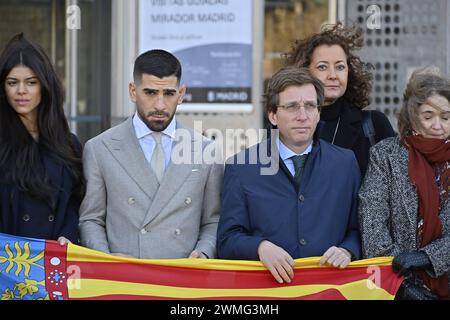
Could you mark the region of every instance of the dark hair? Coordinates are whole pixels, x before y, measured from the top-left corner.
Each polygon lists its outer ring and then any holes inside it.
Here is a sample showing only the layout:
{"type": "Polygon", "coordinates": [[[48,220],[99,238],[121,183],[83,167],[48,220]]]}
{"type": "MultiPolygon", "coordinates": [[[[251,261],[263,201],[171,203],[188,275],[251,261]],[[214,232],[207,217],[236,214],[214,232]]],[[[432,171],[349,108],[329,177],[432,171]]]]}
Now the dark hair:
{"type": "Polygon", "coordinates": [[[422,68],[413,72],[409,80],[404,93],[402,106],[399,112],[398,121],[398,125],[400,136],[403,138],[412,134],[413,128],[420,125],[418,120],[419,108],[422,104],[426,103],[429,98],[435,95],[441,95],[450,101],[450,80],[440,75],[437,71],[430,68],[422,68]]]}
{"type": "Polygon", "coordinates": [[[39,146],[45,149],[53,157],[64,164],[70,171],[74,179],[75,195],[78,201],[82,199],[84,188],[84,183],[80,152],[80,146],[76,145],[75,139],[70,132],[63,108],[63,92],[61,84],[48,57],[40,46],[25,37],[22,32],[11,39],[0,56],[0,169],[4,166],[13,169],[8,172],[1,172],[2,178],[17,185],[20,190],[36,198],[47,201],[53,206],[56,205],[52,202],[54,191],[48,183],[48,178],[42,174],[41,161],[39,154],[39,146]],[[17,114],[8,102],[5,87],[6,78],[13,68],[21,65],[30,68],[35,74],[41,85],[41,101],[38,107],[37,125],[39,132],[39,145],[36,144],[17,114]]]}
{"type": "Polygon", "coordinates": [[[308,38],[301,40],[296,40],[290,52],[284,55],[287,64],[292,64],[301,67],[310,67],[313,53],[316,48],[321,45],[338,45],[343,49],[347,57],[347,63],[349,67],[347,89],[343,96],[347,101],[362,109],[369,105],[372,87],[373,77],[371,70],[373,67],[370,63],[365,63],[357,56],[352,51],[362,48],[364,42],[361,30],[354,27],[345,27],[340,23],[334,25],[325,25],[320,33],[316,33],[308,38]]]}
{"type": "Polygon", "coordinates": [[[140,82],[143,74],[147,74],[155,76],[159,78],[174,76],[176,76],[179,84],[181,78],[182,72],[182,68],[180,63],[178,59],[172,54],[164,50],[158,49],[153,49],[155,50],[150,50],[139,55],[135,62],[134,67],[133,76],[136,83],[140,82]]]}
{"type": "Polygon", "coordinates": [[[280,93],[290,86],[300,86],[308,84],[312,84],[315,88],[317,95],[317,103],[320,107],[324,102],[324,90],[322,82],[311,75],[308,68],[299,68],[295,66],[289,66],[279,69],[268,82],[265,94],[264,95],[264,101],[265,115],[268,116],[269,112],[276,113],[279,103],[279,93],[280,93]]]}

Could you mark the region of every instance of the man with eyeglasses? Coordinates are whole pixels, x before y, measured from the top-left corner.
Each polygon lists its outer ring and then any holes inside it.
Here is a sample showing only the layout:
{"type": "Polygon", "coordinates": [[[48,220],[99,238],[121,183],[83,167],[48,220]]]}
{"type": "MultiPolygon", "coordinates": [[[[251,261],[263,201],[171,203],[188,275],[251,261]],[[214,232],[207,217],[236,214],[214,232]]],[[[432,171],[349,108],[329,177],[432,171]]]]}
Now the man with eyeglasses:
{"type": "Polygon", "coordinates": [[[320,120],[320,107],[324,99],[324,91],[322,83],[312,77],[307,69],[291,66],[280,69],[268,83],[265,95],[265,112],[273,128],[279,130],[279,137],[272,137],[238,154],[226,162],[220,219],[218,229],[217,246],[219,258],[232,259],[261,260],[279,283],[290,283],[294,276],[294,259],[321,255],[320,264],[344,269],[352,259],[359,259],[361,251],[357,217],[357,194],[360,184],[360,171],[355,157],[352,151],[338,147],[318,139],[316,128],[320,120]],[[279,169],[269,175],[263,170],[274,163],[279,163],[279,169]],[[269,145],[275,146],[267,156],[271,163],[267,164],[265,152],[270,149],[269,145]],[[257,162],[251,164],[251,160],[256,153],[257,162]]]}

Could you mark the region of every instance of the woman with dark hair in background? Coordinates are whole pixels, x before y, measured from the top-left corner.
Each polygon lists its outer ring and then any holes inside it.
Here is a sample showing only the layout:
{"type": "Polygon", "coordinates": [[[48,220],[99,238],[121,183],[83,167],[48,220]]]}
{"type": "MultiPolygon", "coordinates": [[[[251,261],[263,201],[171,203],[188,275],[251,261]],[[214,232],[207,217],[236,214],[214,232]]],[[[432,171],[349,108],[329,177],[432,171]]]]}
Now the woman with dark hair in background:
{"type": "Polygon", "coordinates": [[[69,242],[78,242],[78,209],[83,196],[84,185],[81,160],[82,148],[77,138],[70,132],[63,108],[63,90],[60,82],[48,57],[40,46],[27,39],[22,33],[12,38],[0,56],[0,210],[0,232],[21,236],[57,240],[62,244],[69,242]]]}
{"type": "Polygon", "coordinates": [[[359,57],[354,54],[354,50],[360,49],[363,44],[362,32],[354,28],[343,27],[340,23],[330,28],[324,28],[322,32],[313,35],[308,38],[296,41],[291,52],[286,54],[286,62],[301,67],[308,67],[312,75],[323,82],[325,90],[325,103],[322,107],[321,116],[322,127],[320,129],[320,138],[338,146],[351,149],[355,154],[363,177],[367,167],[369,156],[369,150],[372,145],[385,138],[394,136],[395,132],[386,116],[382,112],[374,111],[364,114],[361,110],[369,105],[369,98],[371,91],[373,77],[368,65],[361,61],[359,57]],[[368,132],[370,132],[370,123],[372,123],[373,135],[369,139],[363,128],[363,120],[364,116],[372,116],[366,122],[369,126],[368,132]]]}
{"type": "Polygon", "coordinates": [[[372,148],[367,172],[359,193],[359,217],[363,251],[363,257],[368,258],[382,256],[394,256],[393,269],[406,277],[397,295],[397,299],[420,299],[449,298],[450,252],[450,204],[448,198],[450,183],[450,80],[423,69],[412,75],[405,92],[403,105],[400,111],[398,123],[400,137],[387,138],[372,148]]]}

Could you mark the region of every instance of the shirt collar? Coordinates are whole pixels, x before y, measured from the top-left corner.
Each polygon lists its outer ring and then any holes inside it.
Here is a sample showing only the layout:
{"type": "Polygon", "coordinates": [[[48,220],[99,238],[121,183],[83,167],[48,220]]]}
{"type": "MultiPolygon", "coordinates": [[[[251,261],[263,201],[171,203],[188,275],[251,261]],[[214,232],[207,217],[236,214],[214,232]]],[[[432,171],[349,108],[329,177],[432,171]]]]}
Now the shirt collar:
{"type": "MultiPolygon", "coordinates": [[[[279,151],[280,156],[283,161],[284,161],[292,157],[297,155],[296,153],[283,144],[283,143],[278,137],[277,139],[277,143],[279,151]]],[[[300,154],[301,155],[310,153],[312,149],[312,143],[313,145],[312,141],[305,150],[305,151],[300,154]]]]}
{"type": "MultiPolygon", "coordinates": [[[[139,139],[151,134],[153,131],[149,129],[139,116],[137,112],[136,111],[133,117],[133,124],[136,136],[139,139]]],[[[175,135],[176,127],[176,122],[175,115],[174,117],[170,123],[165,130],[162,131],[162,133],[168,136],[172,139],[174,139],[175,135]]]]}

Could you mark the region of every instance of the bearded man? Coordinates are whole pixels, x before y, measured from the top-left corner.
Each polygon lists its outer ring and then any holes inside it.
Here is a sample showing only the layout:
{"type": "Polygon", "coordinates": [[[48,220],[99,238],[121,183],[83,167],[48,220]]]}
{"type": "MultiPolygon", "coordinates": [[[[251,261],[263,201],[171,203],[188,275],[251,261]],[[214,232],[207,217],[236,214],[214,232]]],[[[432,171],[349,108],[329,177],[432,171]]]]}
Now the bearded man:
{"type": "Polygon", "coordinates": [[[190,129],[184,128],[175,119],[176,108],[182,102],[187,88],[180,84],[182,70],[180,62],[175,56],[165,50],[151,50],[142,54],[136,59],[134,67],[134,81],[129,86],[130,99],[137,105],[135,114],[122,123],[86,142],[83,158],[84,171],[87,182],[87,192],[80,209],[80,224],[81,244],[93,249],[122,256],[150,259],[197,258],[214,258],[223,174],[223,165],[217,148],[212,161],[203,161],[202,153],[207,147],[211,151],[211,141],[190,129]]]}

